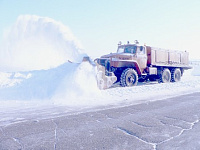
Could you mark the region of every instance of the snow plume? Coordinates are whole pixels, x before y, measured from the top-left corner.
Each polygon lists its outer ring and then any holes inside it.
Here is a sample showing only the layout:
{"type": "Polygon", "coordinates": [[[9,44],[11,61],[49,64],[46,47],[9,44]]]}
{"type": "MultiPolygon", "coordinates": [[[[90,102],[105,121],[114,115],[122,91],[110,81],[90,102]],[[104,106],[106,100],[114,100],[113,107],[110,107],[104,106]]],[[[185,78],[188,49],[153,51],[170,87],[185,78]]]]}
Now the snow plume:
{"type": "Polygon", "coordinates": [[[1,71],[23,71],[34,70],[47,69],[51,68],[56,67],[68,61],[68,60],[73,61],[79,61],[82,59],[83,53],[80,51],[81,47],[77,40],[71,32],[70,29],[61,23],[54,20],[50,18],[45,17],[41,17],[33,15],[23,15],[19,16],[16,22],[7,34],[4,40],[3,44],[0,48],[0,67],[1,71]]]}

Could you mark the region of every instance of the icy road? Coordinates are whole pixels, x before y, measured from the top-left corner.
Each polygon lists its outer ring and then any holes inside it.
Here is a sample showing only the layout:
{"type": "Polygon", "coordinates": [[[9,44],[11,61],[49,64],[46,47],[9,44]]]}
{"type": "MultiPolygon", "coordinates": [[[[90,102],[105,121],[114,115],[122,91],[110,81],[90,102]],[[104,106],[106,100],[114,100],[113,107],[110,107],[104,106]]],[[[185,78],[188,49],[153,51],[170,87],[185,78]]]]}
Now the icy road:
{"type": "Polygon", "coordinates": [[[104,110],[89,111],[84,113],[64,114],[60,117],[37,120],[32,119],[21,122],[8,125],[0,125],[0,149],[17,150],[27,150],[31,149],[38,150],[62,150],[66,149],[75,150],[79,149],[92,150],[112,149],[115,150],[131,150],[135,149],[142,150],[142,149],[149,150],[170,150],[174,149],[179,150],[183,150],[200,149],[200,124],[199,120],[200,116],[200,92],[171,98],[164,100],[145,103],[117,108],[104,109],[104,110]]]}

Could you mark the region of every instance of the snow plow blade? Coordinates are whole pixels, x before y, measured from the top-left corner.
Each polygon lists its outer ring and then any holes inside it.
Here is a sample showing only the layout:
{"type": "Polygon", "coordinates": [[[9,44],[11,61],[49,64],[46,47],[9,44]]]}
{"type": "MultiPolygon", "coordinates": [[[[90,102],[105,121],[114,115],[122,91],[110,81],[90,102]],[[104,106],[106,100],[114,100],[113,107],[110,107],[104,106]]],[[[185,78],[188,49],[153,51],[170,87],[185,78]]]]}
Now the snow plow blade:
{"type": "Polygon", "coordinates": [[[117,77],[115,76],[113,72],[109,72],[107,76],[106,73],[106,71],[104,66],[100,65],[95,61],[95,63],[97,67],[97,76],[96,74],[97,80],[97,84],[98,88],[102,90],[102,89],[106,89],[112,86],[114,82],[115,83],[117,81],[117,77]]]}
{"type": "Polygon", "coordinates": [[[90,57],[86,56],[84,57],[83,58],[82,62],[88,62],[92,65],[96,67],[97,67],[97,71],[96,75],[97,85],[100,90],[106,89],[112,86],[114,82],[115,83],[117,81],[117,77],[115,76],[113,72],[108,72],[106,76],[106,70],[104,66],[98,64],[96,60],[94,61],[91,60],[90,57]]]}

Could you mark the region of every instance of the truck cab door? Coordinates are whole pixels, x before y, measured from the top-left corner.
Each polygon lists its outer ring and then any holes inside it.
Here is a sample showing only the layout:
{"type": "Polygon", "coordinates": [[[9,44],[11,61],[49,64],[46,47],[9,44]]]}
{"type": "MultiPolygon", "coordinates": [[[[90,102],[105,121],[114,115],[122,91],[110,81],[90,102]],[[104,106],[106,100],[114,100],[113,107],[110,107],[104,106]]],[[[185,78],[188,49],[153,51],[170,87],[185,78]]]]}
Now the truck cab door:
{"type": "Polygon", "coordinates": [[[137,49],[137,61],[140,67],[141,71],[143,71],[147,66],[147,57],[146,48],[143,46],[138,46],[137,49]]]}

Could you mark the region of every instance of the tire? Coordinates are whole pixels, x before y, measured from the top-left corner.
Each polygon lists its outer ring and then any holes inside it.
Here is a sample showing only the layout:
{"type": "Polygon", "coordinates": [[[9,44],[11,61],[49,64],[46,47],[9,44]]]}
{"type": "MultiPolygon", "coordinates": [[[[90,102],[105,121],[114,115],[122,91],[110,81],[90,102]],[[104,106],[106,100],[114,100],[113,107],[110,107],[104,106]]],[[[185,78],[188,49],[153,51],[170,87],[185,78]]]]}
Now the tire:
{"type": "Polygon", "coordinates": [[[171,73],[169,69],[167,68],[166,68],[162,70],[160,75],[159,76],[159,83],[167,83],[171,81],[171,73]]]}
{"type": "Polygon", "coordinates": [[[137,73],[134,69],[128,68],[124,70],[121,75],[120,82],[121,86],[125,87],[129,87],[137,85],[138,81],[138,74],[137,73]]]}
{"type": "Polygon", "coordinates": [[[171,75],[171,82],[177,82],[181,80],[181,75],[182,77],[181,70],[178,68],[174,68],[173,70],[172,68],[171,75]]]}

